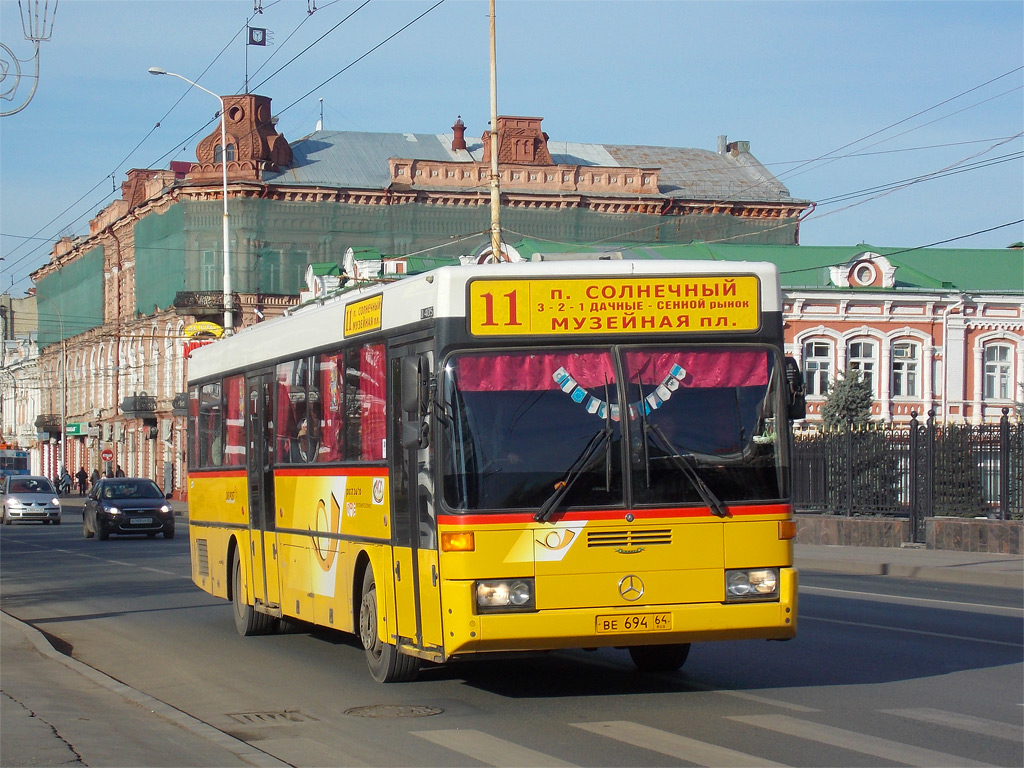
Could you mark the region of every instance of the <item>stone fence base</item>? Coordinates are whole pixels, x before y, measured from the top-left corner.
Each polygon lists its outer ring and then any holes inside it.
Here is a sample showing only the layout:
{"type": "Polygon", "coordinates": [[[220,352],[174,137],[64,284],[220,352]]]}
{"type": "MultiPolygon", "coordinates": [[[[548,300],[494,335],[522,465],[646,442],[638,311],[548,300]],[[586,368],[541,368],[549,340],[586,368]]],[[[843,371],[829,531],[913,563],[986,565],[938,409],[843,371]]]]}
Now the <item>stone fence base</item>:
{"type": "MultiPolygon", "coordinates": [[[[854,546],[899,547],[912,542],[909,520],[883,517],[847,517],[831,515],[796,515],[797,529],[796,543],[854,546]]],[[[938,517],[925,519],[926,545],[928,549],[1009,554],[1021,554],[1024,524],[1020,521],[938,517]]]]}

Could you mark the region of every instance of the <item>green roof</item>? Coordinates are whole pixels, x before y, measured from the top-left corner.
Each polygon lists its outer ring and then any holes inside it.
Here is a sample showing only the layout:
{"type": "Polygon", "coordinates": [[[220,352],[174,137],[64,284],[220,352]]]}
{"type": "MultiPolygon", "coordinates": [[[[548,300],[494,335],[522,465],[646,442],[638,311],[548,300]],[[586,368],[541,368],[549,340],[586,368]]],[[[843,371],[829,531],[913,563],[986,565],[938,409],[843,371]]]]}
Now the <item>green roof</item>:
{"type": "Polygon", "coordinates": [[[310,263],[309,266],[314,276],[341,276],[341,268],[336,262],[325,262],[323,263],[310,263]]]}
{"type": "Polygon", "coordinates": [[[526,238],[514,245],[526,260],[536,253],[603,251],[621,252],[625,259],[715,260],[724,261],[762,261],[774,263],[779,269],[783,289],[834,289],[828,267],[844,265],[860,254],[870,252],[885,256],[895,268],[895,289],[852,289],[857,290],[889,290],[908,289],[982,291],[998,293],[1024,293],[1024,252],[1019,249],[990,249],[882,248],[864,244],[852,246],[818,246],[708,243],[697,241],[685,244],[644,245],[603,243],[598,245],[557,243],[526,238]]]}

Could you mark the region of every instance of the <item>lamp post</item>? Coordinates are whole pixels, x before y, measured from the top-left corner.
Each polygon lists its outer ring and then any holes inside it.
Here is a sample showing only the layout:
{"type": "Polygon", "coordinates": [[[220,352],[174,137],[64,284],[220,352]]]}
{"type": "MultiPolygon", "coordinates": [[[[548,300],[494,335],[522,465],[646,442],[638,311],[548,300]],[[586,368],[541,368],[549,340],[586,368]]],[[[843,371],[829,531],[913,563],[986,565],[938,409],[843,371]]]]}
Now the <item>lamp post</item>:
{"type": "MultiPolygon", "coordinates": [[[[62,314],[56,304],[48,297],[42,296],[37,293],[34,298],[44,300],[52,306],[58,317],[60,338],[61,338],[61,407],[60,412],[61,434],[59,467],[63,465],[64,471],[68,471],[66,460],[66,439],[67,377],[66,370],[67,366],[66,339],[64,332],[62,314]]],[[[37,319],[39,314],[37,305],[37,319]]]]}
{"type": "Polygon", "coordinates": [[[225,104],[222,97],[189,79],[179,74],[166,71],[158,67],[149,67],[149,73],[155,75],[168,75],[180,79],[217,99],[220,105],[221,145],[221,156],[223,191],[223,301],[224,307],[223,326],[225,335],[231,335],[233,331],[233,314],[232,289],[230,267],[228,198],[227,165],[227,153],[225,104]]]}

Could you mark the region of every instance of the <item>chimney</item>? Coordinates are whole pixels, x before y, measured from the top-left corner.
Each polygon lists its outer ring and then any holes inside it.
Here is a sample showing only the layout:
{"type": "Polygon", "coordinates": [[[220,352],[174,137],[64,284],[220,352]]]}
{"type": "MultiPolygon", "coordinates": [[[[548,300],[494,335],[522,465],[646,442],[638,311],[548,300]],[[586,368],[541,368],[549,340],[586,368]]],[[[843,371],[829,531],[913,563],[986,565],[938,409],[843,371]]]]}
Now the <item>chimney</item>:
{"type": "Polygon", "coordinates": [[[460,116],[457,116],[457,119],[452,127],[454,134],[451,147],[453,151],[460,150],[467,150],[467,145],[464,136],[466,127],[460,116]]]}
{"type": "Polygon", "coordinates": [[[718,135],[718,154],[726,154],[727,150],[728,143],[726,135],[718,135]]]}

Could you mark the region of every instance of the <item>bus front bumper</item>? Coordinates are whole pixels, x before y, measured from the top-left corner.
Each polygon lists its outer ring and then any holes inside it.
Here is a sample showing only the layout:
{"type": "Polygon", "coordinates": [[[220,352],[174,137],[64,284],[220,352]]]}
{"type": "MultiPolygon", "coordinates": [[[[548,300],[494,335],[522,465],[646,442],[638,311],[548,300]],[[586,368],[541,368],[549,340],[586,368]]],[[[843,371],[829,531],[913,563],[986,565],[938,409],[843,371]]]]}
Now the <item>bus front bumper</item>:
{"type": "MultiPolygon", "coordinates": [[[[780,597],[777,601],[625,606],[534,611],[527,613],[460,614],[456,609],[444,618],[445,656],[485,652],[529,651],[574,648],[620,647],[750,639],[788,640],[795,636],[797,627],[797,570],[783,567],[780,573],[780,597]]],[[[472,607],[472,585],[454,585],[463,595],[458,604],[472,607]]]]}

